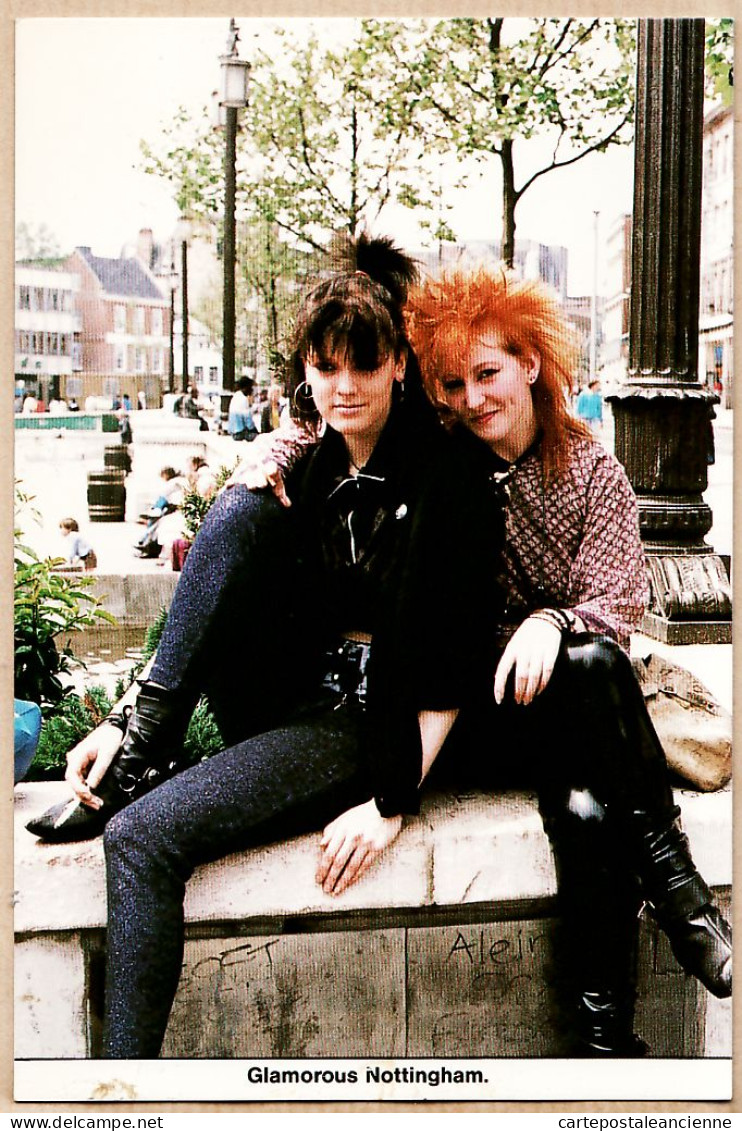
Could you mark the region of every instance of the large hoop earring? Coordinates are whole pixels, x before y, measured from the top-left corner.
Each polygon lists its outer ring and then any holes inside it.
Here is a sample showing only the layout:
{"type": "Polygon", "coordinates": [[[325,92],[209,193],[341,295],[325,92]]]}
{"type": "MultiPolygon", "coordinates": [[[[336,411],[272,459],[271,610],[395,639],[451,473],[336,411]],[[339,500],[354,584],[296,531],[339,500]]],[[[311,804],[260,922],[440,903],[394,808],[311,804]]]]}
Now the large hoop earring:
{"type": "Polygon", "coordinates": [[[316,406],[314,405],[312,389],[308,381],[305,378],[296,388],[293,395],[293,402],[296,409],[301,412],[312,411],[316,411],[316,406]]]}

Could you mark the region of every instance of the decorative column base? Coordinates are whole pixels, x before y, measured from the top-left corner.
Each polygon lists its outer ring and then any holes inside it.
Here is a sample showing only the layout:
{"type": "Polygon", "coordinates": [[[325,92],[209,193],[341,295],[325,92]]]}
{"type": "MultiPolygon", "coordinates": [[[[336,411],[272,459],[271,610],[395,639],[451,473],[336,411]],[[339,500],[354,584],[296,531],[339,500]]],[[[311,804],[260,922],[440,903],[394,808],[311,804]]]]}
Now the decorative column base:
{"type": "Polygon", "coordinates": [[[667,554],[650,554],[647,558],[651,595],[650,611],[645,616],[640,630],[652,638],[670,644],[711,643],[732,643],[731,606],[731,588],[725,563],[719,555],[713,553],[667,554]]]}
{"type": "Polygon", "coordinates": [[[702,495],[707,486],[707,472],[715,394],[696,383],[673,387],[659,381],[642,383],[631,381],[611,397],[616,425],[615,453],[626,468],[637,494],[640,528],[647,557],[651,599],[641,630],[652,638],[670,644],[732,642],[732,595],[726,563],[703,539],[712,527],[713,516],[702,495]]]}

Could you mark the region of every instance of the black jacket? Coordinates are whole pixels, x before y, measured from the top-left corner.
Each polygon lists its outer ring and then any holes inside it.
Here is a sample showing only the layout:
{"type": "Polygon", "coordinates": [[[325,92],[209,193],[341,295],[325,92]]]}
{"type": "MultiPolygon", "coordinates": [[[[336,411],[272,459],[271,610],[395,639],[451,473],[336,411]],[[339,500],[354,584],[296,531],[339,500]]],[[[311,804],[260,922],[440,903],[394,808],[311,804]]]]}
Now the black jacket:
{"type": "MultiPolygon", "coordinates": [[[[501,508],[489,481],[490,452],[469,434],[448,435],[428,405],[397,403],[364,472],[383,480],[380,525],[373,536],[386,543],[376,575],[378,588],[368,675],[367,724],[364,728],[364,750],[375,800],[382,815],[418,812],[422,756],[417,712],[462,708],[492,687],[495,628],[501,609],[494,587],[497,556],[502,546],[503,524],[501,508]]],[[[337,623],[333,592],[323,591],[321,532],[333,505],[332,495],[348,464],[342,437],[328,428],[317,449],[301,463],[296,496],[302,513],[307,560],[317,580],[317,632],[365,627],[337,623]]]]}

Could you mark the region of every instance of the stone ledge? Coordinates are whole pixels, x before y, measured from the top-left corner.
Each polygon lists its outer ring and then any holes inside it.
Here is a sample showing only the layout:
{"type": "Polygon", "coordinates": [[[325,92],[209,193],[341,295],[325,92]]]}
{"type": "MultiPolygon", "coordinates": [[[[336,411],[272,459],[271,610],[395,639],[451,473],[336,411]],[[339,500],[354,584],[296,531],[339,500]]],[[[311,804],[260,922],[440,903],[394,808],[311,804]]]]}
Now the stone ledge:
{"type": "MultiPolygon", "coordinates": [[[[188,887],[185,917],[191,924],[349,911],[467,905],[482,902],[520,902],[553,896],[556,888],[552,857],[532,793],[507,791],[492,798],[478,792],[428,796],[418,819],[410,820],[393,847],[363,879],[338,898],[324,895],[314,881],[319,833],[239,853],[198,869],[188,887]]],[[[106,924],[104,864],[101,840],[59,846],[44,844],[25,830],[25,822],[68,794],[64,783],[23,783],[15,789],[15,929],[18,934],[98,928],[106,924]]],[[[731,790],[711,794],[680,790],[676,793],[698,868],[712,887],[731,884],[731,790]]]]}
{"type": "Polygon", "coordinates": [[[102,600],[102,607],[116,617],[118,628],[149,628],[155,621],[163,606],[169,607],[180,575],[169,570],[144,573],[94,574],[93,593],[102,600]]]}

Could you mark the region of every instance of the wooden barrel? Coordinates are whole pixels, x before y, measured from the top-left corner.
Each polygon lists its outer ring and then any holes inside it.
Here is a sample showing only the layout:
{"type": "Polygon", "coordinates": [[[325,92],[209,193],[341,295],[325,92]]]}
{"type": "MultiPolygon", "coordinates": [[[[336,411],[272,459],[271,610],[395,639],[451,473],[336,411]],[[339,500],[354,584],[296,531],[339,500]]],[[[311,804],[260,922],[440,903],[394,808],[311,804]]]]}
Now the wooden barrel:
{"type": "Polygon", "coordinates": [[[124,480],[126,474],[120,469],[107,468],[100,471],[89,471],[87,478],[87,498],[90,522],[125,522],[126,493],[124,480]]]}
{"type": "Polygon", "coordinates": [[[106,468],[118,469],[128,473],[131,471],[132,463],[129,451],[128,446],[121,444],[115,445],[107,445],[104,449],[104,464],[106,468]]]}

